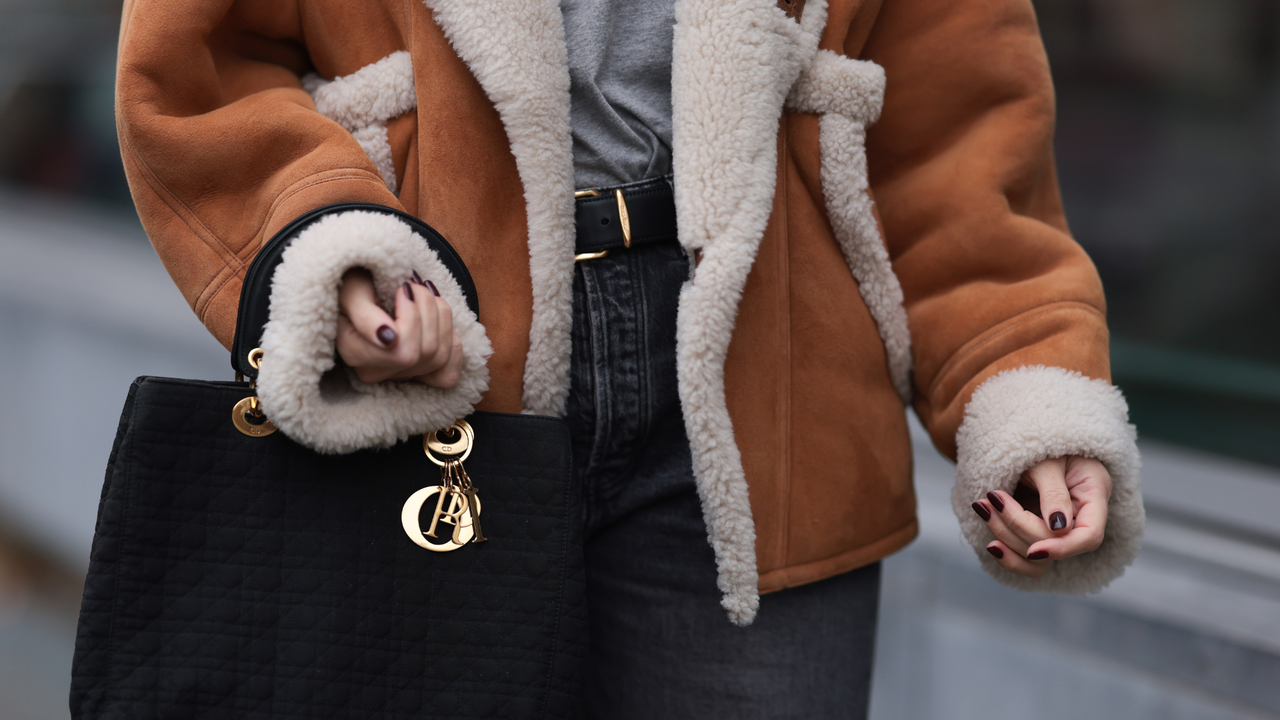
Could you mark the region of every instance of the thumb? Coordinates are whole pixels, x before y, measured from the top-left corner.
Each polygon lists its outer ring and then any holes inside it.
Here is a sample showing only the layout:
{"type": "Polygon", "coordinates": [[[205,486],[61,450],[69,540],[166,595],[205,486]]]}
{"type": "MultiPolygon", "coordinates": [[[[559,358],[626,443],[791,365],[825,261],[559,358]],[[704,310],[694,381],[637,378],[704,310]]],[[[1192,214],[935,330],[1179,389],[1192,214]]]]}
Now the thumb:
{"type": "Polygon", "coordinates": [[[1041,515],[1049,529],[1057,535],[1067,534],[1073,524],[1072,502],[1065,480],[1066,458],[1050,458],[1038,463],[1024,473],[1024,477],[1039,492],[1041,515]]]}
{"type": "Polygon", "coordinates": [[[340,313],[349,319],[356,332],[367,341],[376,347],[388,347],[394,344],[397,338],[394,319],[378,305],[372,278],[366,270],[358,269],[347,272],[343,277],[339,293],[340,313]]]}

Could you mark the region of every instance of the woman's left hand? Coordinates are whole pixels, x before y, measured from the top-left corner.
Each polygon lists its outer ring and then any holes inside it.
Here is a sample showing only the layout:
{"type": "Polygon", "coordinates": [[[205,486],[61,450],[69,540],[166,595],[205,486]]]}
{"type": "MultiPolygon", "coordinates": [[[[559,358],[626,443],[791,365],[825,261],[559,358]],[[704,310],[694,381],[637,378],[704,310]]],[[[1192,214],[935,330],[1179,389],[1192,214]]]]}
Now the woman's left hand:
{"type": "Polygon", "coordinates": [[[1008,492],[994,491],[973,503],[974,509],[997,538],[986,547],[1001,566],[1012,572],[1031,577],[1041,577],[1054,561],[1095,550],[1101,545],[1105,531],[1112,480],[1107,468],[1096,460],[1075,455],[1043,460],[1025,472],[1020,481],[1040,492],[1040,515],[1026,510],[1008,492]]]}

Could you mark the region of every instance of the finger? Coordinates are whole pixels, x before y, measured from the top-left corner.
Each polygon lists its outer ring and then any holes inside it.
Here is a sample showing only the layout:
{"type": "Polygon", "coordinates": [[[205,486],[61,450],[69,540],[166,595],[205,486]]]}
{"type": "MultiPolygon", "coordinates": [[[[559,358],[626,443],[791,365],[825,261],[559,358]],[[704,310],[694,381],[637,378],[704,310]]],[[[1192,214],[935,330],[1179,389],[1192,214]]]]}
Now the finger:
{"type": "Polygon", "coordinates": [[[1080,505],[1073,529],[1066,535],[1034,543],[1028,550],[1028,554],[1045,553],[1045,557],[1055,560],[1067,558],[1096,550],[1104,539],[1108,513],[1107,503],[1103,501],[1088,501],[1080,505]]]}
{"type": "Polygon", "coordinates": [[[1019,555],[1025,555],[1028,548],[1033,540],[1027,540],[1020,537],[1011,529],[1001,516],[999,511],[993,509],[987,501],[978,501],[973,504],[973,509],[986,523],[988,528],[997,539],[1019,555]]]}
{"type": "Polygon", "coordinates": [[[357,367],[367,363],[372,352],[382,351],[358,332],[355,327],[345,315],[339,315],[338,320],[338,331],[335,340],[336,349],[343,362],[352,367],[357,367]]]}
{"type": "Polygon", "coordinates": [[[370,343],[378,347],[393,347],[398,338],[398,333],[395,328],[395,321],[378,305],[372,280],[366,271],[356,269],[345,274],[339,291],[340,313],[349,319],[356,332],[370,343]]]}
{"type": "Polygon", "coordinates": [[[1078,494],[1085,489],[1092,493],[1096,493],[1096,497],[1103,502],[1108,501],[1113,489],[1113,481],[1107,468],[1100,462],[1091,458],[1076,456],[1068,456],[1066,466],[1066,483],[1076,505],[1080,504],[1078,494]]]}
{"type": "Polygon", "coordinates": [[[998,564],[1005,569],[1018,574],[1035,578],[1043,576],[1050,566],[1050,561],[1033,562],[1021,556],[1021,555],[999,541],[995,541],[987,545],[987,552],[993,556],[998,564]]]}
{"type": "MultiPolygon", "coordinates": [[[[439,316],[436,300],[425,286],[415,279],[406,283],[397,291],[397,297],[412,304],[412,314],[416,320],[412,334],[406,329],[406,336],[402,343],[405,351],[399,358],[397,373],[391,378],[397,380],[410,380],[437,369],[443,364],[444,360],[435,360],[439,352],[440,340],[438,336],[439,316]],[[411,348],[410,336],[417,339],[411,348]]],[[[410,312],[406,311],[401,319],[407,321],[410,312]]]]}
{"type": "Polygon", "coordinates": [[[433,366],[430,370],[434,371],[442,368],[449,364],[453,356],[455,334],[453,326],[452,310],[447,302],[443,298],[436,296],[431,299],[437,318],[435,352],[432,358],[433,366]]]}
{"type": "Polygon", "coordinates": [[[1066,458],[1054,458],[1039,462],[1024,473],[1029,483],[1039,492],[1041,517],[1052,532],[1058,535],[1065,535],[1072,526],[1074,516],[1070,494],[1065,481],[1066,465],[1066,458]]]}
{"type": "Polygon", "coordinates": [[[429,281],[423,281],[415,272],[411,281],[411,292],[418,310],[421,329],[418,361],[411,367],[406,367],[393,378],[400,380],[416,379],[421,380],[426,375],[435,373],[448,366],[454,351],[454,337],[452,313],[447,302],[442,299],[434,284],[429,281]]]}
{"type": "Polygon", "coordinates": [[[336,340],[336,349],[343,362],[355,371],[356,375],[362,382],[375,383],[389,378],[393,370],[389,368],[390,349],[374,345],[362,336],[345,316],[340,315],[338,321],[338,334],[336,340]]]}
{"type": "Polygon", "coordinates": [[[415,367],[421,360],[422,320],[416,297],[409,282],[405,282],[397,290],[395,295],[396,325],[401,337],[397,344],[395,356],[395,374],[400,374],[415,367]]]}
{"type": "Polygon", "coordinates": [[[1038,541],[1053,537],[1053,533],[1039,516],[1026,510],[1008,493],[996,490],[988,493],[987,498],[996,511],[996,515],[1009,529],[1011,535],[1018,538],[1024,547],[1038,541]]]}
{"type": "Polygon", "coordinates": [[[451,344],[451,324],[448,334],[441,334],[441,302],[424,283],[415,287],[415,296],[419,313],[421,336],[419,347],[419,362],[414,366],[412,376],[416,376],[439,369],[446,363],[451,344]]]}
{"type": "Polygon", "coordinates": [[[439,388],[448,389],[456,386],[461,378],[461,370],[464,359],[462,343],[458,335],[454,332],[451,339],[452,352],[448,363],[443,367],[433,372],[418,378],[422,383],[439,388]]]}

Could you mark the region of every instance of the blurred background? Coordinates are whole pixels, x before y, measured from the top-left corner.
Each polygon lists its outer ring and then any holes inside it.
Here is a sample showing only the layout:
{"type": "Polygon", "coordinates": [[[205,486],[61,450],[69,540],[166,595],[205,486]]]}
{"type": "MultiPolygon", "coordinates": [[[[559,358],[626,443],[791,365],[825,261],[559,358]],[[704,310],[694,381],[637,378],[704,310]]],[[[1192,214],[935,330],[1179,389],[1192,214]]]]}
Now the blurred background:
{"type": "MultiPolygon", "coordinates": [[[[998,587],[979,571],[948,507],[952,468],[915,428],[922,538],[887,563],[872,714],[877,720],[1075,718],[1280,718],[1280,202],[1280,0],[1040,0],[1036,4],[1059,92],[1058,162],[1072,230],[1096,260],[1109,294],[1115,380],[1125,391],[1142,438],[1149,529],[1137,565],[1103,593],[1082,599],[1021,595],[998,587]]],[[[111,111],[119,0],[0,0],[0,338],[0,543],[0,720],[64,718],[77,608],[105,463],[129,382],[139,374],[231,379],[226,353],[200,326],[164,273],[134,215],[119,160],[111,111]]]]}

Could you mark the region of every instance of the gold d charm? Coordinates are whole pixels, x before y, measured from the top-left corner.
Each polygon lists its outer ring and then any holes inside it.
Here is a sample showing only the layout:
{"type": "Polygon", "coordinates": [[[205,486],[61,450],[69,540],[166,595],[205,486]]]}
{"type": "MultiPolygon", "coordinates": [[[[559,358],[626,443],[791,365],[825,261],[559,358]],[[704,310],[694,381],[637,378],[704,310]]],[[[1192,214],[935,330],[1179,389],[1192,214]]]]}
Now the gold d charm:
{"type": "Polygon", "coordinates": [[[481,506],[474,494],[465,494],[459,490],[437,486],[419,489],[408,498],[402,509],[402,525],[409,538],[420,547],[436,552],[448,552],[460,548],[475,537],[476,520],[481,512],[481,506]],[[437,498],[428,531],[424,532],[421,527],[420,518],[422,509],[433,495],[437,498]],[[444,543],[432,543],[427,538],[435,538],[441,522],[453,527],[444,543]],[[475,507],[471,507],[470,499],[475,499],[475,507]]]}

